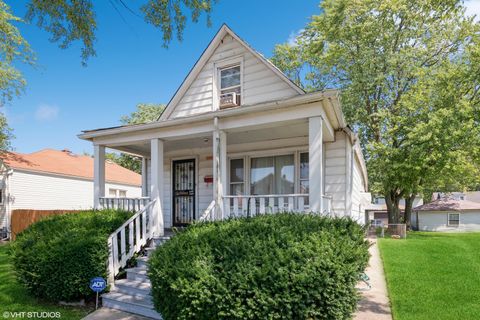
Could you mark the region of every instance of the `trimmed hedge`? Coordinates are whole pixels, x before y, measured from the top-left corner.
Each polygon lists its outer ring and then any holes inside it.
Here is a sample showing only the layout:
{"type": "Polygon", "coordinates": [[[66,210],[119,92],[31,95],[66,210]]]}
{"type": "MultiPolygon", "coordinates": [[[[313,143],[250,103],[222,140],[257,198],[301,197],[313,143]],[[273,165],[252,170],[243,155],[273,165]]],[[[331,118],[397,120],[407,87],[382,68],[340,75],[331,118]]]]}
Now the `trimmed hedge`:
{"type": "Polygon", "coordinates": [[[362,227],[350,219],[329,218],[312,215],[286,213],[192,225],[156,250],[149,261],[149,276],[152,283],[152,293],[155,306],[165,319],[349,319],[356,308],[358,294],[355,288],[360,273],[366,268],[368,261],[368,244],[364,239],[365,234],[362,227]]]}
{"type": "Polygon", "coordinates": [[[128,212],[109,210],[96,211],[92,210],[73,214],[58,215],[46,218],[33,224],[17,236],[17,240],[12,245],[14,266],[18,278],[34,296],[52,301],[75,301],[93,296],[93,292],[89,287],[89,280],[96,276],[107,277],[108,236],[119,227],[132,215],[128,212]]]}

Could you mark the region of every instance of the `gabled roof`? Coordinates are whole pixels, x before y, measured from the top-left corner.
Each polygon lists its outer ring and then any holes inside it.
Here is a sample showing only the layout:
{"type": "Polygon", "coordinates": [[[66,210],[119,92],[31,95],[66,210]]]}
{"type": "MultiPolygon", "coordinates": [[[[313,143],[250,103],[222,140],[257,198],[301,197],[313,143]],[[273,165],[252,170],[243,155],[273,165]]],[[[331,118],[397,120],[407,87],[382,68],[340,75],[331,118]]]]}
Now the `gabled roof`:
{"type": "Polygon", "coordinates": [[[445,198],[438,199],[431,202],[414,208],[413,211],[453,211],[474,210],[480,210],[480,203],[466,200],[458,200],[453,198],[447,197],[443,197],[445,198]]]}
{"type": "MultiPolygon", "coordinates": [[[[92,157],[84,155],[76,155],[67,150],[44,149],[40,151],[29,154],[24,154],[13,152],[4,152],[0,154],[0,158],[8,168],[35,172],[52,174],[91,180],[93,181],[94,161],[92,157]]],[[[105,164],[106,174],[106,182],[114,183],[137,186],[141,186],[141,177],[140,175],[117,164],[107,160],[105,164]]]]}
{"type": "Polygon", "coordinates": [[[222,40],[227,34],[231,36],[249,51],[254,56],[257,58],[292,88],[300,94],[304,94],[306,92],[298,86],[292,81],[279,69],[261,54],[256,51],[248,44],[236,34],[224,23],[222,26],[203,52],[202,54],[188,74],[167,105],[164,111],[160,116],[158,120],[164,120],[168,118],[177,104],[181,99],[192,83],[213,54],[216,49],[222,40]]]}

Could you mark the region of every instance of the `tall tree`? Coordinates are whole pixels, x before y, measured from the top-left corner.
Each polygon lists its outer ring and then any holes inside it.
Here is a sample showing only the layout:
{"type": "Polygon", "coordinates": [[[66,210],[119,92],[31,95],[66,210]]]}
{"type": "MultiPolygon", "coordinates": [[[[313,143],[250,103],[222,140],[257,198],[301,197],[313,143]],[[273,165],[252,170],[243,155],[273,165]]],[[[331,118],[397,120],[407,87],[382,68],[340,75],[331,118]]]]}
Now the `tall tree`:
{"type": "MultiPolygon", "coordinates": [[[[97,26],[95,9],[93,0],[30,0],[27,4],[26,22],[36,22],[38,27],[51,34],[51,41],[59,44],[60,48],[64,49],[77,42],[81,42],[81,62],[85,66],[88,59],[96,55],[95,47],[97,26]]],[[[27,41],[22,36],[15,24],[24,21],[13,15],[9,7],[3,0],[0,1],[0,106],[24,90],[26,82],[21,72],[15,67],[18,62],[34,65],[35,57],[27,41]]],[[[197,1],[183,0],[147,0],[139,7],[146,23],[151,24],[162,31],[163,46],[167,47],[175,36],[181,42],[187,21],[187,15],[191,16],[192,22],[197,23],[202,15],[206,15],[207,25],[211,25],[210,15],[213,6],[218,0],[201,0],[197,1]]],[[[12,136],[11,131],[7,124],[7,120],[4,114],[0,112],[0,150],[4,150],[9,144],[9,140],[12,136]]],[[[124,0],[109,0],[112,10],[124,20],[121,10],[127,13],[139,16],[124,0]]]]}
{"type": "Polygon", "coordinates": [[[465,164],[478,160],[479,141],[478,120],[479,113],[478,42],[479,26],[467,17],[461,0],[423,0],[419,1],[401,0],[326,0],[321,3],[322,13],[313,17],[297,41],[297,51],[302,63],[295,59],[291,62],[279,55],[288,68],[293,68],[307,64],[313,66],[314,78],[328,79],[327,84],[342,90],[341,98],[344,112],[348,120],[359,134],[366,158],[372,190],[385,196],[390,223],[400,222],[399,200],[405,197],[410,205],[415,194],[426,190],[442,182],[447,183],[456,180],[460,184],[479,172],[474,170],[465,170],[465,164]]]}
{"type": "MultiPolygon", "coordinates": [[[[20,72],[14,65],[20,63],[34,64],[35,58],[26,40],[23,38],[15,24],[22,21],[22,20],[12,14],[10,8],[7,4],[0,0],[0,93],[0,106],[11,100],[13,96],[18,95],[24,90],[26,83],[20,72]]],[[[10,141],[13,136],[12,131],[8,125],[7,120],[3,112],[0,112],[0,152],[9,149],[10,145],[10,141]]]]}
{"type": "MultiPolygon", "coordinates": [[[[156,121],[160,116],[165,109],[165,105],[161,104],[145,103],[141,103],[137,105],[136,110],[129,115],[122,116],[120,120],[122,124],[128,125],[146,123],[156,121]]],[[[141,174],[141,160],[137,157],[129,154],[121,153],[107,153],[106,157],[112,161],[126,168],[141,174]]]]}

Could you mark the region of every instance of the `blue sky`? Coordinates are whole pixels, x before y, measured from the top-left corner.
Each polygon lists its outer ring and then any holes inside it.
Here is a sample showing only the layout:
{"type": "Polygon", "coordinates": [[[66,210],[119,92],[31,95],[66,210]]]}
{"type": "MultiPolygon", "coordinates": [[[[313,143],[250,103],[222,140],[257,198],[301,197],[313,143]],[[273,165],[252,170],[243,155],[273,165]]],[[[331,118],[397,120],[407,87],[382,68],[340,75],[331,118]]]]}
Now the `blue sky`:
{"type": "MultiPolygon", "coordinates": [[[[28,83],[26,91],[21,97],[15,99],[4,109],[16,137],[12,142],[15,151],[28,153],[44,148],[69,149],[78,153],[93,150],[90,143],[80,140],[76,136],[81,130],[118,125],[121,116],[134,111],[136,104],[142,102],[167,103],[186,75],[215,33],[224,22],[256,49],[269,57],[275,44],[285,42],[306,25],[311,15],[319,13],[318,0],[293,1],[289,0],[247,1],[219,0],[212,14],[212,28],[206,27],[205,18],[196,24],[188,23],[182,42],[173,41],[168,49],[162,48],[161,32],[120,7],[116,1],[111,1],[116,4],[128,24],[124,22],[109,1],[95,1],[98,25],[96,49],[97,56],[89,60],[87,68],[81,66],[79,45],[73,45],[65,50],[59,49],[56,44],[49,42],[49,34],[40,30],[34,25],[23,24],[19,26],[22,33],[37,54],[38,65],[35,69],[28,66],[20,66],[28,83]]],[[[16,16],[24,17],[26,1],[7,1],[16,16]]],[[[134,10],[144,1],[129,1],[134,10]]]]}

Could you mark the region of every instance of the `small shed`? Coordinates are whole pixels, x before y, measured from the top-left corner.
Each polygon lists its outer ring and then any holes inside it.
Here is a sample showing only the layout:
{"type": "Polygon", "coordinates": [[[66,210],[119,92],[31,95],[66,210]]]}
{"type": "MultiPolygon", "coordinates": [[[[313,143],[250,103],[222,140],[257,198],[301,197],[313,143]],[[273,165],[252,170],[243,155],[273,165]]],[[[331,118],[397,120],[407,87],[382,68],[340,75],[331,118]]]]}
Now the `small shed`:
{"type": "Polygon", "coordinates": [[[480,231],[480,202],[476,202],[448,197],[445,197],[414,208],[412,218],[412,225],[416,227],[417,230],[424,231],[480,231]]]}

